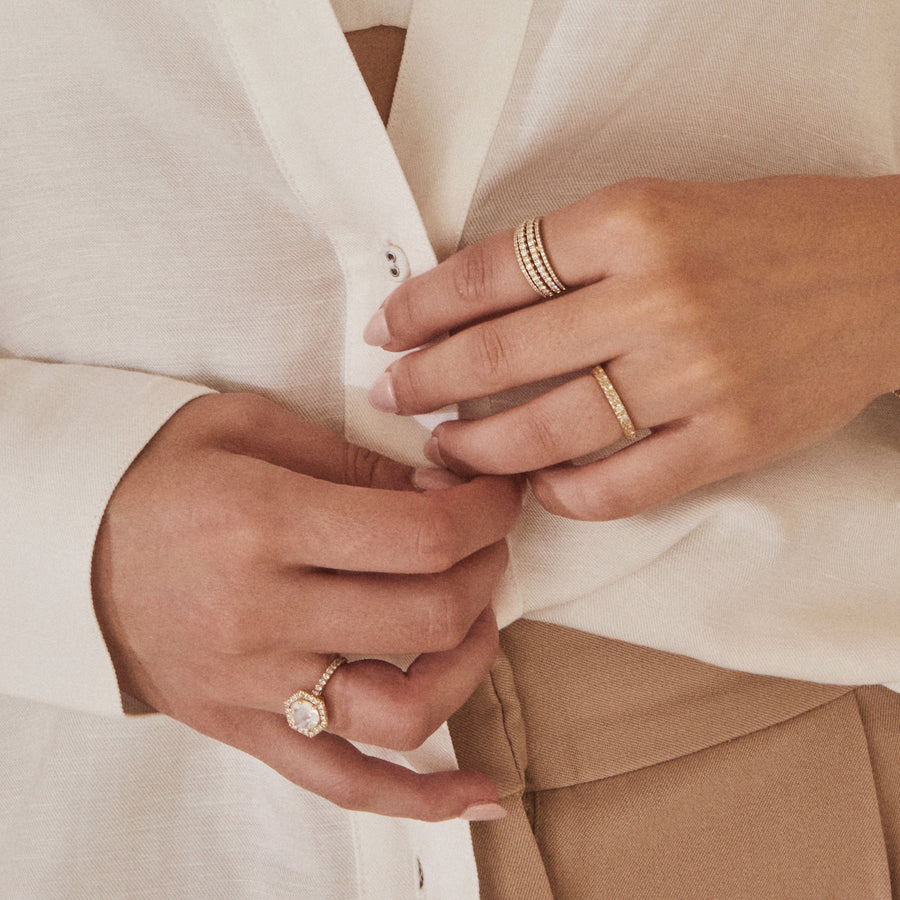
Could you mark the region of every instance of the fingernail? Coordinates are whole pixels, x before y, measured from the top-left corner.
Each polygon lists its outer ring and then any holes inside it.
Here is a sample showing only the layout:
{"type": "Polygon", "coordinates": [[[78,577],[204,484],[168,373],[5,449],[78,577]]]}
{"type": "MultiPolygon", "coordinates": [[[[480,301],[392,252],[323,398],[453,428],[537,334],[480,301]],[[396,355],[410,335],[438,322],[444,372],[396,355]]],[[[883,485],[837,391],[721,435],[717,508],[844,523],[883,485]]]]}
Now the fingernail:
{"type": "Polygon", "coordinates": [[[419,490],[444,489],[464,484],[465,480],[451,471],[441,468],[433,468],[421,467],[414,470],[412,478],[413,484],[419,490]]]}
{"type": "Polygon", "coordinates": [[[468,821],[489,821],[501,819],[506,816],[506,812],[503,807],[496,803],[480,803],[469,806],[458,818],[468,821]]]}
{"type": "Polygon", "coordinates": [[[432,435],[425,444],[423,452],[426,458],[437,466],[446,469],[446,466],[440,452],[438,439],[432,435]]]}
{"type": "Polygon", "coordinates": [[[548,512],[570,518],[581,518],[567,501],[561,498],[553,479],[545,477],[545,473],[541,472],[531,477],[531,485],[535,498],[548,512]]]}
{"type": "Polygon", "coordinates": [[[398,409],[392,384],[392,380],[390,372],[386,371],[378,378],[370,390],[369,395],[369,401],[373,407],[381,411],[389,413],[396,413],[398,409]]]}
{"type": "Polygon", "coordinates": [[[383,306],[373,316],[366,326],[363,333],[363,340],[369,345],[381,347],[390,342],[391,338],[386,319],[383,306]]]}

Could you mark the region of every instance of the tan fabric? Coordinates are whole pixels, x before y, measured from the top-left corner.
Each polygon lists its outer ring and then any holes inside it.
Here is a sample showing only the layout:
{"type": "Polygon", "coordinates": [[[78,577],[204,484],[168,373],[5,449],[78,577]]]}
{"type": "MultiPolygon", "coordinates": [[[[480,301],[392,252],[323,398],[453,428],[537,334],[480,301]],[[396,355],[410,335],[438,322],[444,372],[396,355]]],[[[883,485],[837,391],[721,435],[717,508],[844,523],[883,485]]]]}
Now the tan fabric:
{"type": "Polygon", "coordinates": [[[503,821],[472,825],[483,898],[691,898],[754,898],[890,898],[892,877],[900,885],[900,697],[882,687],[848,688],[749,675],[551,625],[522,621],[503,631],[501,653],[489,679],[451,723],[461,765],[481,769],[496,780],[509,815],[503,821]]]}

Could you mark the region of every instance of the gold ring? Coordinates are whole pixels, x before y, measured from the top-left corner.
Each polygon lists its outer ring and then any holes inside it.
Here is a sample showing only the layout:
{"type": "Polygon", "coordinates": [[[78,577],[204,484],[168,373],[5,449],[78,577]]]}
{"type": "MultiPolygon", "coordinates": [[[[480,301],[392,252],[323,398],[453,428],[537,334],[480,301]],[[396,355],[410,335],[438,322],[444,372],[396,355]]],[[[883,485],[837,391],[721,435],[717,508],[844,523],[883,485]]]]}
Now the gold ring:
{"type": "Polygon", "coordinates": [[[514,235],[514,247],[519,267],[531,287],[543,298],[548,299],[566,291],[566,287],[554,270],[544,247],[540,229],[540,218],[533,218],[522,223],[517,229],[514,235]]]}
{"type": "Polygon", "coordinates": [[[636,429],[618,393],[601,365],[597,365],[592,368],[591,373],[603,391],[605,396],[617,419],[626,438],[630,441],[636,440],[636,429]]]}
{"type": "Polygon", "coordinates": [[[326,729],[328,724],[326,705],[320,695],[329,680],[336,670],[348,660],[342,656],[337,656],[324,671],[312,691],[296,691],[284,704],[288,725],[294,730],[308,737],[313,737],[326,729]]]}

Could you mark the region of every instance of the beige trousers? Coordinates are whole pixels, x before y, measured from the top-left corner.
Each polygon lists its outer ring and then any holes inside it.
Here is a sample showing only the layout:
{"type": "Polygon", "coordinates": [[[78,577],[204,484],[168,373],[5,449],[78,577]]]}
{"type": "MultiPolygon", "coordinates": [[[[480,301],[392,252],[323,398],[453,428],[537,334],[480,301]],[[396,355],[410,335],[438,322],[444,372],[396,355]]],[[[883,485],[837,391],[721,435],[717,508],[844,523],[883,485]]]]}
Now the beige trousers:
{"type": "Polygon", "coordinates": [[[741,900],[828,898],[900,898],[900,696],[882,687],[851,688],[750,675],[556,626],[520,621],[501,634],[502,651],[489,677],[450,722],[461,765],[485,772],[497,782],[508,817],[497,822],[472,824],[472,832],[484,899],[496,900],[638,898],[741,900]]]}

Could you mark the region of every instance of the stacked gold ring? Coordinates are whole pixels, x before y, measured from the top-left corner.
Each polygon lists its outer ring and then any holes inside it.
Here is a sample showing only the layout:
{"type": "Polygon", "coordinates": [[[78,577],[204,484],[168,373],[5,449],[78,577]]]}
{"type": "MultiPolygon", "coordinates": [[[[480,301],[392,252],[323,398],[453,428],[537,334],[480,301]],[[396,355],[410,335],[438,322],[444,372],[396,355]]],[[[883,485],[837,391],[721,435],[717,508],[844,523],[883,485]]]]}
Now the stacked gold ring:
{"type": "MultiPolygon", "coordinates": [[[[541,233],[541,218],[535,217],[524,222],[515,230],[513,243],[519,268],[533,290],[545,300],[566,292],[567,288],[552,267],[544,246],[541,233]]],[[[592,368],[591,373],[603,391],[604,395],[619,423],[623,433],[629,441],[636,441],[637,432],[628,412],[618,393],[601,365],[597,365],[592,368]]]]}
{"type": "Polygon", "coordinates": [[[521,224],[517,229],[514,236],[514,246],[517,260],[521,271],[531,286],[541,297],[548,299],[564,292],[566,287],[554,271],[544,247],[540,229],[540,218],[533,218],[521,224]]]}

